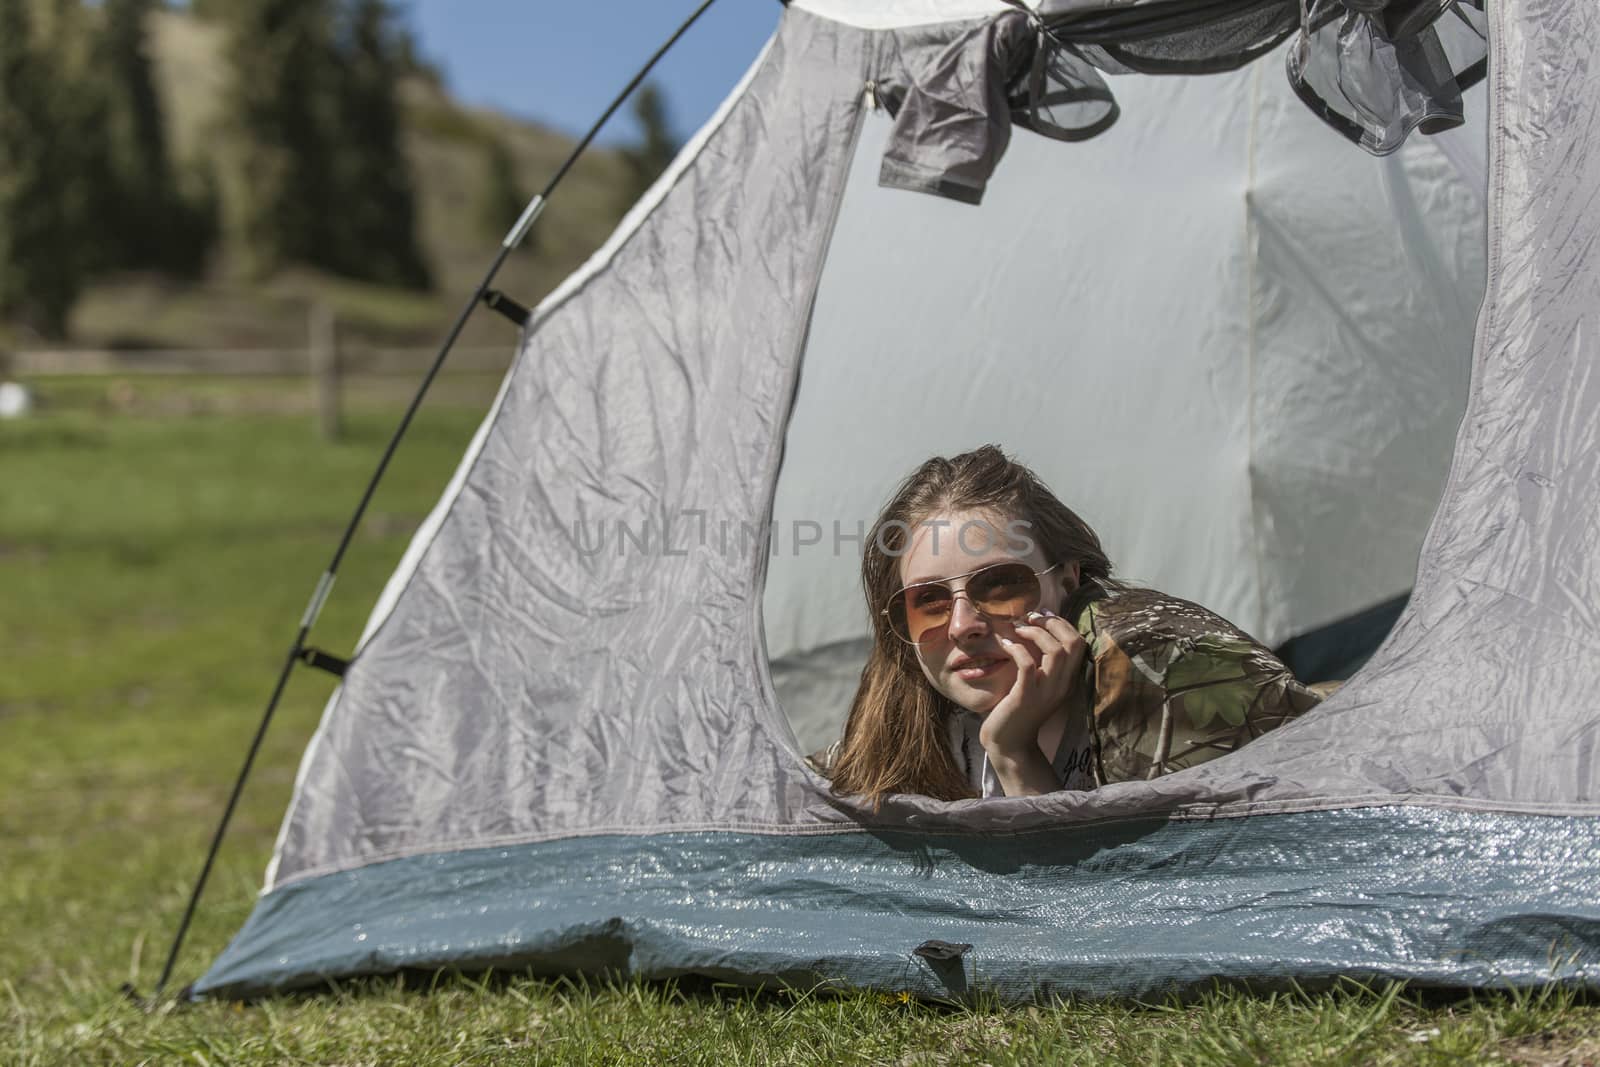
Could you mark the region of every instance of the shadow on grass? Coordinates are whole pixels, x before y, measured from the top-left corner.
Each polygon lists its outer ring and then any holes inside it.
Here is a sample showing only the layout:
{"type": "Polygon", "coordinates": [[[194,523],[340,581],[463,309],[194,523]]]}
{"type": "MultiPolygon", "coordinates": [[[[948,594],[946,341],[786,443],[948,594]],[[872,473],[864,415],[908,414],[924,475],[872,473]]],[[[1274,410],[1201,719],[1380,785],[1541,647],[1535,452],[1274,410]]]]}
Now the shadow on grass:
{"type": "Polygon", "coordinates": [[[238,999],[246,1007],[266,1002],[309,1004],[448,992],[500,995],[530,985],[549,996],[587,1001],[616,996],[649,997],[662,1004],[674,1002],[706,1008],[733,1005],[769,1010],[790,1010],[799,1002],[821,998],[860,1000],[938,1014],[998,1013],[1033,1008],[1072,1010],[1110,1006],[1137,1013],[1172,1013],[1248,1002],[1264,1008],[1297,1007],[1311,1010],[1332,1002],[1351,1008],[1385,1009],[1400,1003],[1422,1012],[1479,1007],[1508,1018],[1544,1016],[1576,1008],[1600,1006],[1600,990],[1571,978],[1533,986],[1475,989],[1342,976],[1311,984],[1288,980],[1268,983],[1212,980],[1167,993],[1158,1000],[1046,996],[1029,1003],[1011,1003],[982,988],[962,998],[938,998],[852,986],[836,981],[767,981],[751,985],[693,972],[664,978],[644,978],[613,967],[584,972],[556,974],[536,969],[486,969],[481,971],[405,969],[387,974],[332,980],[275,994],[238,999]]]}

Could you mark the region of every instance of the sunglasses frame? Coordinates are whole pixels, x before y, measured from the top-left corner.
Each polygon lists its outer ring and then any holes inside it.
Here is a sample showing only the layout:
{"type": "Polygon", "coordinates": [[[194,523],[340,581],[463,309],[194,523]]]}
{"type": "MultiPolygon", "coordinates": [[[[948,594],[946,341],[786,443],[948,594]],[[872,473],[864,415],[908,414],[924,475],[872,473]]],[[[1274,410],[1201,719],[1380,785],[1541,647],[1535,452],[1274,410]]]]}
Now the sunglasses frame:
{"type": "MultiPolygon", "coordinates": [[[[889,632],[899,640],[914,647],[920,646],[921,642],[901,635],[895,628],[890,607],[909,590],[926,586],[941,585],[960,579],[970,579],[975,575],[998,567],[1019,566],[1028,569],[1037,580],[1062,566],[1059,562],[1034,572],[1028,564],[1019,560],[1002,560],[990,563],[968,572],[933,581],[915,583],[899,587],[888,599],[879,613],[884,619],[889,632]]],[[[975,611],[986,619],[1010,619],[1010,616],[994,616],[979,609],[964,588],[952,591],[952,615],[954,599],[965,596],[975,611]]],[[[1042,582],[1040,588],[1042,594],[1042,582]]]]}

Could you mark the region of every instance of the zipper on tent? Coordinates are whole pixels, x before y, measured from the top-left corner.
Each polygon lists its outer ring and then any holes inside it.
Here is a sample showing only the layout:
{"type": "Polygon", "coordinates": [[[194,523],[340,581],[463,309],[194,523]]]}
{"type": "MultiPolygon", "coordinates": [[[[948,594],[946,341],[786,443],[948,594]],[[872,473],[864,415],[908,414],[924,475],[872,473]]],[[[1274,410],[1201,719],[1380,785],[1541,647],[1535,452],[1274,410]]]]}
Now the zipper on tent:
{"type": "Polygon", "coordinates": [[[877,91],[876,81],[868,79],[865,84],[862,101],[864,106],[870,111],[876,112],[881,109],[877,91]]]}

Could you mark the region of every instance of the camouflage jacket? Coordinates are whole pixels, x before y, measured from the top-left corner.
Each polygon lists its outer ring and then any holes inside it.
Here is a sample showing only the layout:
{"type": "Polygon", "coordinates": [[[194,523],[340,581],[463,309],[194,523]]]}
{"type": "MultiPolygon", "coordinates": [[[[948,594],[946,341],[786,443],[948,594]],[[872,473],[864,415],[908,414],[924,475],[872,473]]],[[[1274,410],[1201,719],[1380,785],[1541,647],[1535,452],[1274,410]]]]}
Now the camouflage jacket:
{"type": "Polygon", "coordinates": [[[1109,591],[1093,583],[1073,603],[1074,624],[1089,644],[1083,688],[1093,785],[1147,779],[1196,765],[1229,752],[1314,707],[1322,696],[1296,679],[1276,656],[1236,627],[1199,605],[1143,587],[1109,591]]]}

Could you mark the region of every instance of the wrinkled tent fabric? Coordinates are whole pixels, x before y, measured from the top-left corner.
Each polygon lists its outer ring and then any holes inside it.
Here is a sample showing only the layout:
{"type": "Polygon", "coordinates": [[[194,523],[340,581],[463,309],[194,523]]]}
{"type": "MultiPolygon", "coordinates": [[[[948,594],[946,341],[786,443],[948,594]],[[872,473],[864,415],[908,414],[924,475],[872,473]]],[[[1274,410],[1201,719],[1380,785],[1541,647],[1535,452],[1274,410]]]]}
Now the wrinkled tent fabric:
{"type": "Polygon", "coordinates": [[[1466,421],[1408,608],[1369,667],[1317,711],[1227,758],[1162,779],[1079,794],[952,803],[896,796],[876,811],[831,795],[796,752],[764,667],[759,615],[764,551],[584,554],[571,521],[689,513],[760,525],[770,508],[810,305],[846,175],[863,92],[881,48],[939,48],[947,27],[865,31],[792,9],[752,77],[594,264],[540,307],[489,419],[390,586],[304,760],[264,894],[244,927],[194,988],[197,995],[250,995],[407,966],[707,974],[742,983],[832,981],[930,995],[1153,994],[1226,978],[1310,983],[1346,974],[1487,987],[1563,978],[1592,985],[1600,957],[1600,805],[1594,778],[1600,638],[1597,594],[1600,377],[1591,373],[1600,267],[1591,248],[1600,165],[1586,126],[1600,99],[1600,9],[1512,0],[1494,6],[1489,272],[1466,421]],[[952,961],[915,951],[932,939],[974,946],[952,961]]]}

